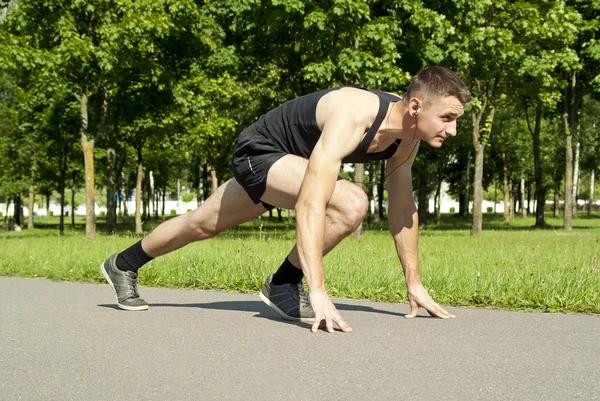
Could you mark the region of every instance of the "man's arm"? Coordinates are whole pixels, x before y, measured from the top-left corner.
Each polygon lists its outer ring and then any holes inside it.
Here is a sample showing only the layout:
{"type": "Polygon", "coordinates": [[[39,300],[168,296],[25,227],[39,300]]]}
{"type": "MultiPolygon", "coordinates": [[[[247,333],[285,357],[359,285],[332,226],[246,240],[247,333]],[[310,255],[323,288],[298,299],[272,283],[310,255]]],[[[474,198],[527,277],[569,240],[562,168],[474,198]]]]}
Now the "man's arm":
{"type": "Polygon", "coordinates": [[[326,215],[326,206],[334,190],[343,157],[350,153],[358,146],[370,121],[364,117],[365,109],[373,108],[376,114],[377,104],[365,104],[364,97],[345,99],[341,93],[335,101],[330,102],[331,106],[326,112],[321,136],[311,155],[296,205],[297,229],[297,244],[301,265],[309,290],[309,298],[315,314],[315,322],[311,330],[316,331],[321,321],[325,320],[328,331],[333,332],[332,322],[336,322],[343,331],[351,331],[350,327],[345,323],[328,297],[325,286],[325,277],[323,265],[324,238],[326,215]]]}
{"type": "Polygon", "coordinates": [[[418,215],[412,193],[412,165],[417,153],[419,142],[399,150],[397,155],[388,161],[386,168],[389,206],[388,213],[389,226],[393,237],[398,255],[404,271],[411,311],[406,317],[411,318],[416,316],[419,306],[424,308],[433,316],[444,318],[450,318],[455,316],[446,311],[433,300],[422,285],[418,262],[418,215]]]}

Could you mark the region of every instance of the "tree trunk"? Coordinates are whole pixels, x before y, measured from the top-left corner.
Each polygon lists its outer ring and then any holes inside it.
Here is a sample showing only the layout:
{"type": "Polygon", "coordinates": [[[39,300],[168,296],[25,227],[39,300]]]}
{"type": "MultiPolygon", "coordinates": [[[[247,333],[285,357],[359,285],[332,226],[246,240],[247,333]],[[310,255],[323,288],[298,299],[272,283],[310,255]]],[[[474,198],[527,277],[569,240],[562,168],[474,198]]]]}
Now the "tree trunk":
{"type": "Polygon", "coordinates": [[[9,197],[7,200],[6,206],[6,210],[4,220],[4,224],[8,224],[9,220],[9,208],[12,201],[12,198],[9,197]]]}
{"type": "Polygon", "coordinates": [[[555,187],[554,192],[554,199],[553,216],[554,218],[558,218],[559,216],[559,211],[560,193],[560,189],[559,187],[555,187]]]}
{"type": "Polygon", "coordinates": [[[480,235],[482,231],[482,214],[483,192],[483,173],[484,151],[485,144],[482,140],[482,131],[491,132],[491,125],[493,122],[495,111],[495,106],[491,107],[490,112],[486,120],[485,127],[482,129],[481,125],[483,116],[486,110],[487,101],[485,101],[479,113],[472,113],[473,135],[473,147],[475,151],[475,165],[474,188],[474,195],[473,216],[471,232],[472,235],[480,235]]]}
{"type": "Polygon", "coordinates": [[[595,169],[591,169],[590,180],[590,192],[588,206],[588,217],[592,216],[591,215],[593,202],[594,202],[595,179],[595,169]]]}
{"type": "Polygon", "coordinates": [[[438,178],[438,182],[436,190],[435,199],[436,199],[435,204],[435,225],[439,225],[441,221],[441,191],[442,181],[441,174],[438,178]]]}
{"type": "Polygon", "coordinates": [[[566,136],[565,155],[565,193],[564,216],[564,222],[563,227],[567,230],[572,230],[572,198],[571,198],[573,190],[573,161],[572,138],[572,133],[569,125],[567,97],[565,94],[563,119],[566,136]]]}
{"type": "Polygon", "coordinates": [[[579,175],[580,143],[577,141],[576,146],[574,165],[573,178],[572,203],[572,217],[575,218],[577,217],[577,199],[579,191],[579,175]]]}
{"type": "Polygon", "coordinates": [[[515,184],[514,186],[512,180],[510,184],[512,191],[511,190],[510,205],[510,221],[514,221],[515,220],[516,208],[516,203],[518,188],[515,184]]]}
{"type": "Polygon", "coordinates": [[[127,185],[127,182],[125,178],[125,172],[121,170],[121,189],[123,196],[122,195],[123,209],[123,215],[124,221],[127,225],[128,221],[128,211],[127,204],[129,197],[129,193],[127,185]]]}
{"type": "Polygon", "coordinates": [[[200,158],[198,164],[198,177],[197,198],[197,202],[198,208],[204,201],[204,177],[203,160],[204,159],[200,158]]]}
{"type": "Polygon", "coordinates": [[[64,182],[62,183],[60,190],[60,194],[61,198],[60,205],[60,212],[59,231],[61,236],[64,235],[64,229],[65,201],[65,190],[66,190],[64,182]]]}
{"type": "Polygon", "coordinates": [[[141,150],[139,150],[138,153],[137,178],[136,182],[135,199],[135,204],[136,208],[135,215],[135,234],[143,234],[141,214],[141,207],[143,191],[142,190],[142,185],[144,172],[142,163],[141,150]]]}
{"type": "Polygon", "coordinates": [[[148,185],[146,177],[143,177],[142,182],[142,221],[147,221],[148,217],[148,185]]]}
{"type": "Polygon", "coordinates": [[[531,202],[532,188],[532,184],[530,181],[527,188],[527,214],[531,214],[531,202]]]}
{"type": "Polygon", "coordinates": [[[71,224],[73,229],[75,229],[75,189],[73,186],[71,189],[71,224]]]}
{"type": "Polygon", "coordinates": [[[19,225],[17,226],[22,227],[21,212],[22,203],[22,199],[20,194],[19,194],[15,196],[14,205],[15,205],[13,213],[13,218],[14,224],[19,225]]]}
{"type": "Polygon", "coordinates": [[[498,205],[497,196],[497,183],[498,185],[497,177],[494,177],[494,204],[493,211],[494,217],[497,213],[497,203],[498,205]]]}
{"type": "Polygon", "coordinates": [[[213,194],[216,193],[217,189],[218,189],[219,183],[216,170],[213,167],[211,170],[212,194],[213,194]]]}
{"type": "Polygon", "coordinates": [[[382,161],[380,164],[380,178],[378,184],[378,195],[379,193],[378,201],[379,219],[384,219],[384,209],[383,205],[384,195],[385,171],[386,167],[386,161],[382,161]]]}
{"type": "Polygon", "coordinates": [[[208,167],[208,169],[210,172],[212,186],[212,190],[211,195],[215,193],[218,187],[218,180],[217,176],[216,171],[213,166],[209,164],[208,167]]]}
{"type": "Polygon", "coordinates": [[[521,184],[520,188],[521,190],[520,207],[523,219],[527,217],[527,209],[525,205],[525,179],[521,177],[521,184]]]}
{"type": "MultiPolygon", "coordinates": [[[[354,181],[357,186],[362,190],[363,190],[364,173],[364,164],[360,163],[357,163],[356,165],[355,163],[354,181]]],[[[354,233],[357,239],[360,240],[362,239],[362,234],[363,232],[362,221],[357,228],[354,233]]]]}
{"type": "Polygon", "coordinates": [[[32,168],[31,174],[29,190],[28,207],[29,211],[28,216],[28,229],[33,229],[34,227],[33,217],[35,204],[35,196],[34,183],[35,177],[33,169],[32,168]]]}
{"type": "Polygon", "coordinates": [[[165,182],[162,189],[162,212],[161,210],[162,221],[164,221],[165,217],[165,210],[166,190],[167,186],[166,181],[165,182]]]}
{"type": "Polygon", "coordinates": [[[152,203],[153,201],[153,209],[152,214],[153,214],[152,218],[156,220],[158,220],[158,214],[159,206],[160,188],[154,187],[153,192],[152,203]]]}
{"type": "Polygon", "coordinates": [[[474,201],[473,210],[473,218],[471,232],[472,235],[479,235],[482,231],[482,213],[483,191],[482,183],[483,175],[484,145],[478,141],[478,142],[475,146],[475,165],[474,188],[474,192],[473,197],[474,201]]]}
{"type": "Polygon", "coordinates": [[[114,148],[110,147],[107,150],[106,180],[107,192],[107,203],[106,226],[106,232],[110,235],[115,233],[116,229],[116,208],[115,195],[116,167],[115,169],[116,161],[116,152],[114,148]]]}
{"type": "MultiPolygon", "coordinates": [[[[123,204],[123,198],[124,194],[123,194],[121,189],[122,183],[119,183],[116,188],[118,189],[116,190],[117,196],[117,200],[116,204],[117,210],[117,216],[122,216],[123,214],[122,206],[123,204]]],[[[119,173],[116,174],[119,175],[119,173]]]]}
{"type": "Polygon", "coordinates": [[[428,180],[426,169],[420,169],[418,173],[419,175],[419,185],[417,197],[418,207],[418,213],[419,227],[421,228],[426,226],[428,222],[427,223],[428,200],[427,186],[426,184],[428,180]]]}
{"type": "Polygon", "coordinates": [[[381,220],[380,215],[380,205],[379,198],[381,197],[379,191],[379,187],[378,183],[374,183],[373,188],[373,194],[374,212],[373,217],[375,222],[379,222],[381,220]]]}
{"type": "Polygon", "coordinates": [[[60,203],[60,211],[59,230],[60,236],[64,235],[64,220],[65,198],[66,177],[67,161],[68,156],[67,149],[67,144],[64,142],[61,154],[59,159],[60,167],[60,175],[59,188],[61,200],[60,203]]]}
{"type": "Polygon", "coordinates": [[[116,108],[114,111],[112,122],[113,127],[112,132],[114,136],[110,136],[109,130],[106,130],[106,140],[107,154],[106,175],[107,197],[106,232],[110,235],[114,234],[116,230],[117,210],[117,203],[115,198],[117,178],[116,156],[116,152],[114,144],[114,140],[119,137],[119,129],[120,109],[118,106],[118,102],[115,102],[116,108]]]}
{"type": "Polygon", "coordinates": [[[377,192],[377,181],[375,173],[375,170],[377,166],[376,163],[370,163],[369,166],[369,212],[371,212],[371,203],[373,206],[372,215],[374,220],[377,220],[379,215],[378,211],[377,192]]]}
{"type": "Polygon", "coordinates": [[[469,213],[470,199],[470,188],[471,184],[470,179],[470,168],[471,154],[471,150],[469,150],[467,159],[466,182],[465,194],[463,210],[462,211],[464,221],[468,220],[469,213]]]}
{"type": "Polygon", "coordinates": [[[510,196],[509,173],[509,153],[505,151],[503,159],[503,190],[504,196],[503,201],[504,205],[503,220],[506,221],[510,220],[510,208],[509,204],[510,200],[510,196]]]}
{"type": "Polygon", "coordinates": [[[95,202],[94,167],[94,139],[88,139],[88,94],[86,88],[83,93],[78,99],[80,103],[80,137],[81,145],[84,157],[85,173],[85,191],[86,213],[86,219],[85,230],[87,238],[94,238],[96,233],[95,202]]]}
{"type": "Polygon", "coordinates": [[[149,220],[151,219],[152,215],[153,200],[154,192],[153,185],[154,187],[153,180],[153,173],[151,170],[146,180],[146,184],[148,192],[146,197],[147,199],[147,208],[146,219],[149,220]]]}
{"type": "Polygon", "coordinates": [[[543,169],[541,155],[541,147],[540,138],[542,114],[543,110],[541,101],[537,103],[536,109],[535,126],[533,130],[530,130],[533,138],[534,167],[535,173],[535,180],[536,190],[535,194],[536,204],[536,221],[535,226],[542,229],[545,225],[544,211],[545,205],[546,189],[543,182],[543,169]]]}

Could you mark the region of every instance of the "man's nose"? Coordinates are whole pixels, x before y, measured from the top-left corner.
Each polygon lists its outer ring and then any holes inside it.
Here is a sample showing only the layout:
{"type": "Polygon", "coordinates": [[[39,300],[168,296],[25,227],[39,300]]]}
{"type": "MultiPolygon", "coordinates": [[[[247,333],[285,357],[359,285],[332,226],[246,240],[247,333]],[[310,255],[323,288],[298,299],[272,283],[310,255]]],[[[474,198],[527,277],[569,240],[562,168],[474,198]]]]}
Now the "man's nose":
{"type": "Polygon", "coordinates": [[[456,121],[450,123],[446,130],[447,135],[453,136],[453,137],[457,135],[456,121]]]}

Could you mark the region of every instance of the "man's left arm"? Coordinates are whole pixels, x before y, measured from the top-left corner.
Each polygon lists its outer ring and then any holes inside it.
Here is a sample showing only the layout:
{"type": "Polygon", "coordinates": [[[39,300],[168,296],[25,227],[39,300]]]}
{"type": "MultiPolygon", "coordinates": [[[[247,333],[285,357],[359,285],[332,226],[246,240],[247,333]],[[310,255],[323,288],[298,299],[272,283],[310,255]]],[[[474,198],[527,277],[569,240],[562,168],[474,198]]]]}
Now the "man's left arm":
{"type": "Polygon", "coordinates": [[[455,317],[435,302],[422,285],[418,261],[418,215],[412,192],[412,166],[418,146],[418,142],[403,149],[387,162],[386,171],[389,207],[388,212],[389,225],[400,261],[404,271],[411,311],[406,317],[411,318],[416,316],[419,307],[426,309],[430,315],[442,318],[451,318],[455,317]]]}

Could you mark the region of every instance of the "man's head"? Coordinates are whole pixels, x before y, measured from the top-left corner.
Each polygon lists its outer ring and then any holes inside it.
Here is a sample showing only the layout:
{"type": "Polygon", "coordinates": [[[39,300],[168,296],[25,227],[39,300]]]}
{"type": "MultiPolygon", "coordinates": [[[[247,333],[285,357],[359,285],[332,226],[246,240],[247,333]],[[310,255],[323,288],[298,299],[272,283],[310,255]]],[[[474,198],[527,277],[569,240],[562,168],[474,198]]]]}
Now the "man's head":
{"type": "Polygon", "coordinates": [[[456,121],[464,112],[464,104],[471,100],[470,93],[463,81],[453,72],[443,67],[433,66],[423,68],[412,80],[404,97],[407,113],[414,118],[415,131],[415,137],[425,141],[434,147],[440,147],[447,136],[456,136],[456,121]]]}

